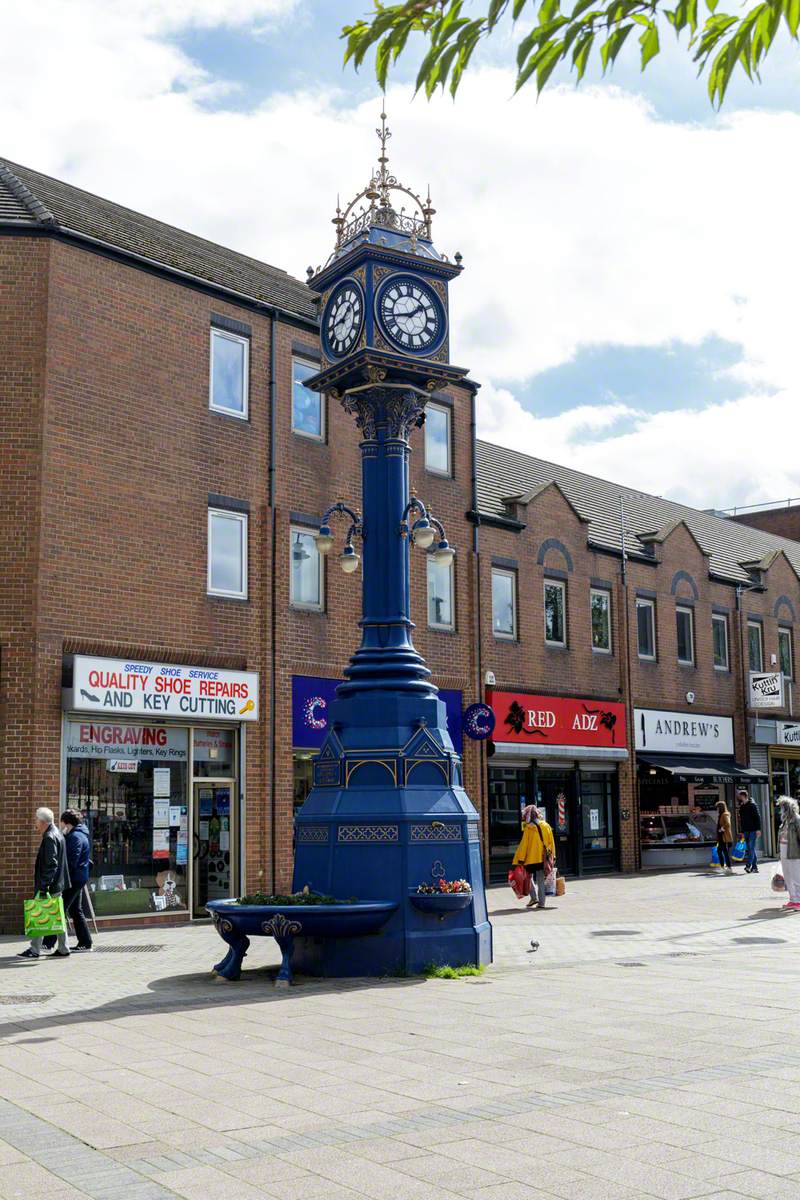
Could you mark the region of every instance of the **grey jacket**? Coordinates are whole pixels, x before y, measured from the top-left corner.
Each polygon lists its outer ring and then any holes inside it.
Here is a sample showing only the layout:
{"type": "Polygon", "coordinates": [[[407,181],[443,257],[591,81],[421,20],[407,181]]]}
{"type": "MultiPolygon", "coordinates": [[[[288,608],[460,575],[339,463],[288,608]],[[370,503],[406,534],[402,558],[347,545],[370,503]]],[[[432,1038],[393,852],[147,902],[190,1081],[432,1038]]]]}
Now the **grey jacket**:
{"type": "Polygon", "coordinates": [[[787,840],[786,855],[787,859],[800,859],[800,820],[790,818],[788,823],[782,823],[779,830],[779,844],[785,837],[787,840]]]}
{"type": "Polygon", "coordinates": [[[48,892],[53,895],[60,894],[71,884],[67,864],[65,839],[55,825],[51,825],[44,833],[37,854],[34,873],[34,892],[48,892]]]}

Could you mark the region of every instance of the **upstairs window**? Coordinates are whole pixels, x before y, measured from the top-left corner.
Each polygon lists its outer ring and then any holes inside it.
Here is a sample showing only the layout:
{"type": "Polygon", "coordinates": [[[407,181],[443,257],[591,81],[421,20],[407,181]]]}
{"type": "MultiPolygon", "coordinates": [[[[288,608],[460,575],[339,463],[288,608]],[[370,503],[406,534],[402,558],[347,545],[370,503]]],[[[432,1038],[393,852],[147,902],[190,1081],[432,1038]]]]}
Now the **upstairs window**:
{"type": "Polygon", "coordinates": [[[515,639],[517,626],[516,621],[516,572],[510,570],[492,569],[492,619],[494,636],[503,639],[515,639]]]}
{"type": "Polygon", "coordinates": [[[207,589],[210,595],[239,599],[247,599],[247,515],[219,509],[208,509],[208,544],[207,589]]]}
{"type": "Polygon", "coordinates": [[[655,604],[653,600],[637,597],[636,604],[638,651],[639,658],[652,661],[656,659],[655,622],[655,604]]]}
{"type": "Polygon", "coordinates": [[[315,535],[309,530],[292,527],[290,531],[290,601],[292,606],[306,609],[319,610],[323,609],[323,559],[318,550],[315,535]]]}
{"type": "Polygon", "coordinates": [[[322,394],[311,390],[305,386],[305,382],[319,371],[319,365],[303,359],[294,357],[292,361],[292,432],[319,441],[325,441],[324,406],[322,394]]]}
{"type": "Polygon", "coordinates": [[[564,583],[559,581],[545,580],[544,585],[544,617],[545,641],[548,645],[561,646],[566,646],[566,588],[564,583]]]}
{"type": "Polygon", "coordinates": [[[747,629],[748,631],[748,644],[749,670],[752,672],[759,672],[763,671],[763,632],[761,622],[749,621],[747,629]]]}
{"type": "Polygon", "coordinates": [[[249,339],[213,327],[210,332],[210,364],[209,405],[211,410],[246,419],[248,412],[249,339]]]}
{"type": "Polygon", "coordinates": [[[424,428],[425,466],[428,471],[447,476],[451,475],[451,416],[449,408],[430,403],[426,407],[426,418],[424,428]]]}
{"type": "Polygon", "coordinates": [[[676,607],[677,657],[680,664],[689,665],[694,665],[694,655],[693,610],[688,607],[676,607]]]}
{"type": "Polygon", "coordinates": [[[430,554],[427,559],[428,624],[431,628],[452,630],[454,626],[453,607],[453,563],[443,564],[438,561],[430,554]]]}
{"type": "Polygon", "coordinates": [[[593,651],[604,653],[611,653],[611,622],[610,615],[611,597],[609,592],[603,589],[590,589],[591,634],[593,651]]]}
{"type": "Polygon", "coordinates": [[[713,614],[712,619],[713,652],[715,669],[725,671],[729,670],[728,629],[728,618],[723,614],[713,614]]]}
{"type": "Polygon", "coordinates": [[[785,678],[791,680],[793,679],[793,655],[792,632],[790,628],[786,627],[781,627],[778,631],[778,638],[779,658],[780,668],[785,678]]]}

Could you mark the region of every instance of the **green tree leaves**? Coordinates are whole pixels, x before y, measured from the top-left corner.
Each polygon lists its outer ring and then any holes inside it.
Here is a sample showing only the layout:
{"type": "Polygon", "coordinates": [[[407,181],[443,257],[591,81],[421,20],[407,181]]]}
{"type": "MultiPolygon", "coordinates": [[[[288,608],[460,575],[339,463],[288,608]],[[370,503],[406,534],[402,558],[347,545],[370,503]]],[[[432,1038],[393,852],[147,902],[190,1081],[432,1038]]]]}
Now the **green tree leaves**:
{"type": "Polygon", "coordinates": [[[706,71],[709,100],[719,108],[735,70],[742,70],[751,80],[760,78],[760,69],[782,25],[795,42],[800,28],[800,0],[763,0],[742,14],[734,15],[717,11],[720,0],[680,0],[669,10],[661,0],[580,0],[563,8],[559,0],[415,0],[392,3],[377,0],[370,16],[344,28],[342,36],[346,41],[345,59],[358,69],[374,46],[376,78],[385,87],[391,67],[405,50],[410,35],[420,35],[428,46],[417,76],[416,89],[430,98],[438,87],[454,96],[478,44],[497,30],[503,20],[515,23],[524,17],[527,27],[516,48],[516,91],[533,79],[540,93],[559,64],[565,63],[580,82],[596,51],[604,73],[611,68],[634,30],[638,31],[639,56],[642,70],[660,53],[662,32],[670,25],[678,37],[688,30],[687,48],[702,75],[706,71]]]}

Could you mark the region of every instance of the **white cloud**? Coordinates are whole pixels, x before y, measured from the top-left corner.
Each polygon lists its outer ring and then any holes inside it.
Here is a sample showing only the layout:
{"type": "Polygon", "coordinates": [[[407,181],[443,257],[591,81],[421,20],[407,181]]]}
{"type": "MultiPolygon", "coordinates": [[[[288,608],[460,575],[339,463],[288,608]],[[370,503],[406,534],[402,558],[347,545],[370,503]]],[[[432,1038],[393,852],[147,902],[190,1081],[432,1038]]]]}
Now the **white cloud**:
{"type": "MultiPolygon", "coordinates": [[[[480,405],[483,432],[494,439],[653,490],[707,503],[800,492],[800,472],[786,447],[800,386],[793,290],[800,271],[800,249],[793,233],[800,174],[798,113],[734,112],[701,126],[659,120],[643,100],[613,87],[554,89],[537,103],[532,90],[511,100],[511,75],[486,67],[464,82],[457,101],[410,102],[408,88],[389,90],[392,166],[414,187],[433,186],[437,243],[447,252],[463,251],[466,271],[452,286],[453,356],[486,383],[480,405]],[[741,379],[769,382],[779,393],[706,409],[645,415],[588,393],[579,409],[545,420],[530,416],[513,397],[513,386],[569,359],[584,345],[657,346],[678,340],[696,344],[711,335],[742,343],[741,379]]],[[[223,106],[230,81],[211,78],[182,52],[174,36],[192,28],[276,26],[299,9],[299,0],[42,0],[34,5],[7,5],[0,56],[0,153],[280,265],[299,275],[330,252],[333,201],[360,188],[374,159],[377,98],[366,102],[326,89],[274,96],[246,111],[223,106]]]]}

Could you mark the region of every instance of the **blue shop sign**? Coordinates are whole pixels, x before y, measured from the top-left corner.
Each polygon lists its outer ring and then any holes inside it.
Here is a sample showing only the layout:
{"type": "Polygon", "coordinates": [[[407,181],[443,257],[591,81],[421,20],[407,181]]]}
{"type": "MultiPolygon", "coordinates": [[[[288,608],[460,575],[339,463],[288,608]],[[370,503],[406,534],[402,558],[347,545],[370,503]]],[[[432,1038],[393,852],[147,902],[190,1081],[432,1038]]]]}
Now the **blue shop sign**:
{"type": "MultiPolygon", "coordinates": [[[[298,749],[321,748],[328,729],[328,715],[340,680],[321,677],[292,676],[292,746],[298,749]]],[[[461,691],[440,689],[439,696],[446,705],[448,728],[456,752],[461,754],[463,749],[462,726],[462,709],[463,695],[461,691]]]]}

